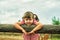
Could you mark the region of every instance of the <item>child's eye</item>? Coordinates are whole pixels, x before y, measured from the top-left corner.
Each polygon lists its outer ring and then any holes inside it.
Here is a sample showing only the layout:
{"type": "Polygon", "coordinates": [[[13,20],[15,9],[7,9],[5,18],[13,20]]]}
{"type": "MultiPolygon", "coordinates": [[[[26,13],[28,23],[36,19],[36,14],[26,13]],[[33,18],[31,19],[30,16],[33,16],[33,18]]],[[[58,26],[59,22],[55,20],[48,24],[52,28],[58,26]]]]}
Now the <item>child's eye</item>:
{"type": "Polygon", "coordinates": [[[26,20],[28,20],[27,18],[26,20]]]}
{"type": "Polygon", "coordinates": [[[31,20],[30,18],[29,20],[31,20]]]}
{"type": "Polygon", "coordinates": [[[30,18],[29,20],[31,20],[30,18]]]}

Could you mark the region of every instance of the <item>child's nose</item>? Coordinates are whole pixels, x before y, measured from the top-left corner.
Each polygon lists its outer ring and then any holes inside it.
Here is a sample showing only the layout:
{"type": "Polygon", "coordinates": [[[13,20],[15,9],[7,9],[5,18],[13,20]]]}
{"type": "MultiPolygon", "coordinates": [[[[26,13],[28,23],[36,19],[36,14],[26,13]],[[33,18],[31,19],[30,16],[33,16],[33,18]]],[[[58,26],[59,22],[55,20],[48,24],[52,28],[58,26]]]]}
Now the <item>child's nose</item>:
{"type": "Polygon", "coordinates": [[[30,22],[30,20],[27,21],[30,22]]]}

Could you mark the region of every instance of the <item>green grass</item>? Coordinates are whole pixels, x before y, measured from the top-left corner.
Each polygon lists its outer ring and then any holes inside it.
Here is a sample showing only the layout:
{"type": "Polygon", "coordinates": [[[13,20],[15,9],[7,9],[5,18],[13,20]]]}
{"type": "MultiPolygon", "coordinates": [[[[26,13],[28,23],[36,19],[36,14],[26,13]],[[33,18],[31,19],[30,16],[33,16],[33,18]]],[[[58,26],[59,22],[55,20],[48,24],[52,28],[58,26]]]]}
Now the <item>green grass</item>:
{"type": "Polygon", "coordinates": [[[52,38],[52,40],[60,40],[60,38],[52,38]]]}
{"type": "MultiPolygon", "coordinates": [[[[14,33],[4,32],[0,32],[0,40],[23,40],[22,34],[20,33],[14,33]]],[[[60,40],[60,37],[59,36],[60,34],[54,34],[53,34],[51,38],[51,34],[48,35],[50,35],[49,40],[60,40]]],[[[43,33],[42,36],[44,35],[43,33]]]]}

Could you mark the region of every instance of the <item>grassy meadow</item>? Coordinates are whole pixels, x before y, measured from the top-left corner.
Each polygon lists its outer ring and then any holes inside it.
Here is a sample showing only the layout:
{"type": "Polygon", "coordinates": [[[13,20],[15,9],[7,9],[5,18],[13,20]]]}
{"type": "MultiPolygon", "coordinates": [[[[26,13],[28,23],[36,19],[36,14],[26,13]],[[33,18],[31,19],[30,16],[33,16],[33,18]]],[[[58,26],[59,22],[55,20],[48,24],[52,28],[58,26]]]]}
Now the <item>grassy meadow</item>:
{"type": "MultiPolygon", "coordinates": [[[[17,33],[5,32],[0,32],[0,40],[23,40],[22,34],[21,33],[17,33]]],[[[47,40],[60,40],[60,34],[49,34],[49,39],[47,40]]],[[[44,34],[41,34],[42,37],[44,34]]]]}

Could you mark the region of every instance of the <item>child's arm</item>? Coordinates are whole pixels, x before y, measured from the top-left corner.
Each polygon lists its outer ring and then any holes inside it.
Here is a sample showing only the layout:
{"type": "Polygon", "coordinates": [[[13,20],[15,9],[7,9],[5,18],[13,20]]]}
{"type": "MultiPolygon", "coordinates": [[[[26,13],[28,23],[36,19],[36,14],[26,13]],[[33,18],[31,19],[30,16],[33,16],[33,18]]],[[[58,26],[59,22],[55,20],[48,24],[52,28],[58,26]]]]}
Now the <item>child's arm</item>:
{"type": "Polygon", "coordinates": [[[20,26],[21,24],[22,23],[18,22],[14,24],[15,28],[19,29],[20,30],[24,33],[26,33],[26,31],[20,26]]]}
{"type": "Polygon", "coordinates": [[[33,33],[38,30],[42,28],[44,26],[39,22],[35,23],[38,25],[29,33],[33,33]]]}

